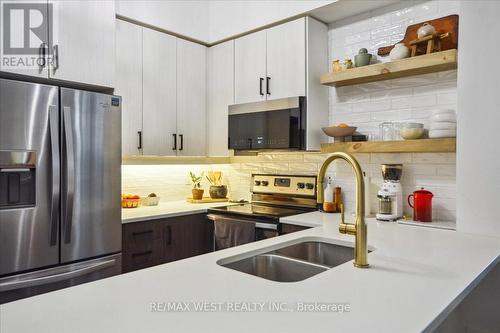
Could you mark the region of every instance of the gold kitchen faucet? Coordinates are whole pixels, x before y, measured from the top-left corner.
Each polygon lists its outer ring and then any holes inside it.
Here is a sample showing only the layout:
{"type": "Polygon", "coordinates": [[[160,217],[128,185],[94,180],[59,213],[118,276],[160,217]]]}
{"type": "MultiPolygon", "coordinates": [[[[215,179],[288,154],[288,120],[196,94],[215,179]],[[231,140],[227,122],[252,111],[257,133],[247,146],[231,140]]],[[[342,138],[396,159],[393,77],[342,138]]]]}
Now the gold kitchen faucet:
{"type": "Polygon", "coordinates": [[[352,155],[341,152],[335,152],[325,160],[319,171],[317,178],[317,202],[319,207],[322,206],[324,199],[324,190],[323,188],[325,175],[328,167],[334,160],[341,159],[347,162],[354,170],[356,181],[356,217],[355,224],[345,223],[345,219],[343,205],[341,209],[341,222],[339,226],[339,232],[343,234],[355,235],[355,253],[354,266],[360,268],[368,268],[369,266],[367,259],[367,226],[364,218],[365,214],[364,210],[365,204],[365,188],[362,170],[357,160],[352,155]]]}

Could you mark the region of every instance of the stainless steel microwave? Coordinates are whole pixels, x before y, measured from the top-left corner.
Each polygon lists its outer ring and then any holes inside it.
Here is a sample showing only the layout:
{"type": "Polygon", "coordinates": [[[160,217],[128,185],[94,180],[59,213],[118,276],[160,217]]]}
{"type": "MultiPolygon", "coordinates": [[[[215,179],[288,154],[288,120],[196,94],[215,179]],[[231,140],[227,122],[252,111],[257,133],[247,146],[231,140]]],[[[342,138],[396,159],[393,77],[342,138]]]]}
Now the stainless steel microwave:
{"type": "Polygon", "coordinates": [[[306,117],[306,97],[293,97],[275,100],[241,104],[230,105],[228,111],[229,116],[228,131],[228,149],[241,150],[278,149],[304,150],[306,146],[305,141],[306,117]]]}

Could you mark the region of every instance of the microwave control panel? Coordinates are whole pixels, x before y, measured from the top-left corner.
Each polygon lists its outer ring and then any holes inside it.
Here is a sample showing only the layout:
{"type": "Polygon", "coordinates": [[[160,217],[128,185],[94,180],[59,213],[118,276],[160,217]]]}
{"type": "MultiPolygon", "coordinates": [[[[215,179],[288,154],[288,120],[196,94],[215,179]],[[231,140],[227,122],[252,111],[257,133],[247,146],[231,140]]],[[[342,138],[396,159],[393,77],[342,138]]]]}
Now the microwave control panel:
{"type": "Polygon", "coordinates": [[[269,194],[276,194],[278,193],[290,195],[311,196],[316,196],[316,176],[305,176],[283,175],[252,175],[252,193],[269,194]]]}

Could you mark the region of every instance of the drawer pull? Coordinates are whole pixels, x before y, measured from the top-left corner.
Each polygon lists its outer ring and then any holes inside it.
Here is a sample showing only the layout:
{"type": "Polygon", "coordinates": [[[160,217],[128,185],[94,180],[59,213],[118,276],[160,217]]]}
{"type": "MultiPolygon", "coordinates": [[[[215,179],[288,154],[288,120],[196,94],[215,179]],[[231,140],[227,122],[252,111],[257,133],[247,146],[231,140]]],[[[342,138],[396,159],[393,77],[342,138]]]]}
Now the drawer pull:
{"type": "Polygon", "coordinates": [[[132,257],[142,256],[150,254],[152,254],[152,250],[150,250],[148,251],[140,252],[136,253],[132,253],[132,257]]]}
{"type": "Polygon", "coordinates": [[[133,236],[137,236],[141,235],[150,234],[154,231],[151,230],[148,230],[146,231],[133,232],[132,234],[133,236]]]}

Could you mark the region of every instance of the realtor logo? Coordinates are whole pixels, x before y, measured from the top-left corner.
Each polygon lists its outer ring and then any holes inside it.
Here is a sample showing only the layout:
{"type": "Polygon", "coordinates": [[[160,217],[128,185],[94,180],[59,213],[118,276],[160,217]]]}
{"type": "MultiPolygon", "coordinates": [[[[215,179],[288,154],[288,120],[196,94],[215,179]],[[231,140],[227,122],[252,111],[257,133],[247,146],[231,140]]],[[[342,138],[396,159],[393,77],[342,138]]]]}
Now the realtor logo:
{"type": "Polygon", "coordinates": [[[52,51],[52,26],[53,4],[40,2],[34,3],[28,2],[3,0],[1,3],[0,27],[2,32],[0,37],[1,55],[1,67],[5,70],[31,70],[36,69],[41,73],[46,66],[52,62],[51,49],[52,51]]]}
{"type": "Polygon", "coordinates": [[[51,32],[49,28],[49,22],[52,19],[48,16],[52,13],[52,4],[42,3],[5,3],[4,1],[2,10],[3,32],[3,55],[35,55],[39,54],[42,45],[50,50],[52,45],[48,45],[52,39],[51,32]]]}

